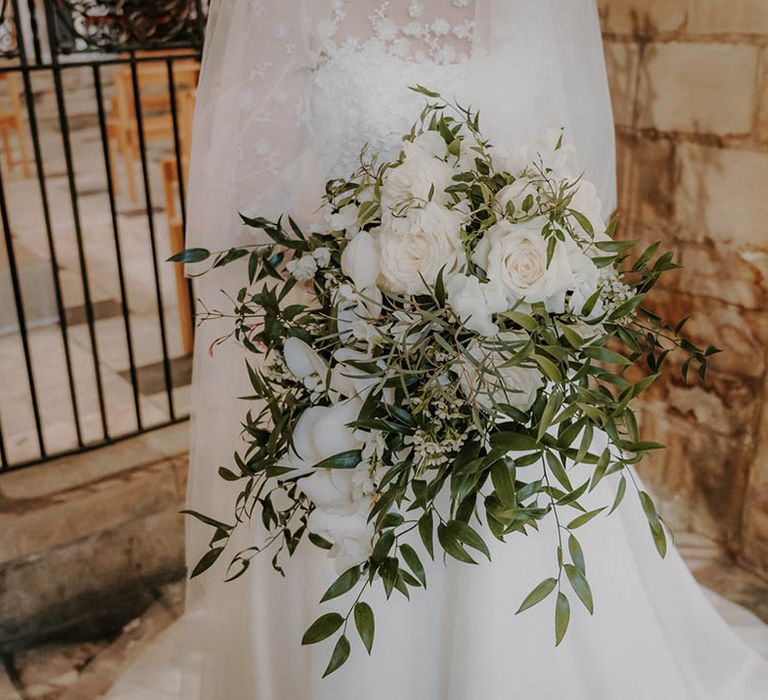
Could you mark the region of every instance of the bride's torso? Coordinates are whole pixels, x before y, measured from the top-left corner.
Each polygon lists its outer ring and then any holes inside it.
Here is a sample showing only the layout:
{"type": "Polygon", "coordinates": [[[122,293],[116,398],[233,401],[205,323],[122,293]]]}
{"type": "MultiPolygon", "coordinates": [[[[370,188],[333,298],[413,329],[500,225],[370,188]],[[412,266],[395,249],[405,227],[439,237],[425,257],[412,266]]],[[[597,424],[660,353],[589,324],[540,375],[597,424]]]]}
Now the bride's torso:
{"type": "Polygon", "coordinates": [[[414,0],[337,0],[330,14],[309,22],[310,41],[316,48],[316,60],[313,66],[309,92],[307,120],[315,144],[320,146],[321,158],[330,165],[331,175],[347,175],[355,166],[360,149],[365,145],[385,159],[395,156],[403,135],[407,133],[424,104],[423,96],[410,90],[408,86],[425,85],[448,96],[460,98],[468,76],[469,58],[473,51],[474,15],[474,0],[440,0],[429,2],[414,0]]]}

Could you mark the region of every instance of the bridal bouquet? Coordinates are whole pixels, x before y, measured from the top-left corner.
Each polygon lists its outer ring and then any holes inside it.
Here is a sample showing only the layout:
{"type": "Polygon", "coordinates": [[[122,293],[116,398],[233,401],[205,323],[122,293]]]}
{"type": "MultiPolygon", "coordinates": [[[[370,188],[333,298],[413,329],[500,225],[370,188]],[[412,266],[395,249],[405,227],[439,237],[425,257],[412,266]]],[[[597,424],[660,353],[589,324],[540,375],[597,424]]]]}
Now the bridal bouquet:
{"type": "MultiPolygon", "coordinates": [[[[254,555],[268,551],[278,572],[305,539],[334,558],[338,575],[321,602],[348,597],[342,611],[323,614],[305,631],[304,645],[336,637],[326,676],[348,660],[353,625],[370,653],[376,624],[365,594],[373,586],[408,597],[410,588],[426,587],[424,557],[447,556],[471,564],[491,554],[486,540],[530,533],[547,517],[556,521],[552,576],[539,584],[521,604],[520,612],[554,596],[556,644],[566,634],[573,595],[591,611],[593,602],[577,531],[595,518],[615,511],[633,481],[631,467],[658,444],[641,440],[631,402],[653,384],[670,350],[679,346],[690,355],[682,367],[685,375],[693,363],[704,376],[709,355],[692,344],[642,304],[661,274],[676,267],[669,252],[657,256],[658,243],[635,255],[632,242],[614,240],[615,221],[605,227],[595,189],[573,166],[574,155],[559,132],[541,143],[512,150],[496,149],[482,137],[477,113],[445,101],[436,93],[417,87],[428,101],[396,160],[386,163],[364,148],[358,170],[347,179],[330,180],[316,223],[305,231],[295,221],[242,217],[245,224],[266,234],[268,242],[217,252],[191,248],[172,258],[180,263],[210,260],[215,269],[246,258],[247,276],[234,302],[232,335],[251,353],[249,411],[243,423],[245,446],[232,466],[218,471],[223,479],[242,482],[231,524],[189,511],[214,529],[210,547],[191,574],[200,575],[222,555],[236,527],[258,516],[266,532],[262,543],[233,554],[228,577],[242,576],[254,555]],[[581,505],[587,493],[608,478],[616,480],[614,501],[594,510],[581,505]],[[599,430],[607,435],[608,447],[593,453],[593,434],[599,430]],[[588,478],[573,479],[575,464],[590,465],[588,478]]],[[[648,494],[637,490],[659,553],[666,550],[665,530],[648,494]]]]}

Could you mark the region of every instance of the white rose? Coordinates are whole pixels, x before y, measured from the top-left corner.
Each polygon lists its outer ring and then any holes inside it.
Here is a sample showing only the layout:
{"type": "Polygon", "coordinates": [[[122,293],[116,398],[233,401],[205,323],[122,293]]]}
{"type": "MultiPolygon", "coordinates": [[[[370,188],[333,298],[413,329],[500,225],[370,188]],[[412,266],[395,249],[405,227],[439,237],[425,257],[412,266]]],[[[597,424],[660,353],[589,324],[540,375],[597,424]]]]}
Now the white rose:
{"type": "MultiPolygon", "coordinates": [[[[465,358],[453,367],[453,371],[458,375],[459,385],[463,394],[487,410],[493,410],[495,404],[507,404],[525,413],[530,409],[536,399],[537,391],[545,384],[539,369],[516,366],[503,367],[504,363],[515,353],[502,353],[496,350],[486,348],[476,342],[469,347],[468,351],[476,363],[465,358]]],[[[506,333],[501,336],[501,340],[512,341],[519,339],[521,344],[526,340],[514,333],[506,333]]]]}
{"type": "MultiPolygon", "coordinates": [[[[511,304],[521,301],[527,304],[543,302],[547,311],[560,314],[564,311],[566,293],[581,287],[581,279],[577,279],[572,263],[581,266],[583,254],[574,241],[567,237],[565,242],[558,241],[552,259],[547,268],[547,244],[541,232],[547,221],[543,216],[530,221],[515,223],[501,221],[489,229],[474,253],[475,262],[485,270],[490,280],[500,286],[511,304]]],[[[580,268],[580,274],[585,275],[585,269],[580,268]]]]}
{"type": "Polygon", "coordinates": [[[498,334],[499,328],[492,320],[492,314],[506,310],[510,307],[504,295],[495,283],[481,283],[475,276],[455,275],[448,280],[446,287],[449,303],[466,328],[485,336],[490,336],[498,334]]]}
{"type": "Polygon", "coordinates": [[[423,208],[411,208],[404,218],[388,217],[378,230],[376,236],[379,247],[381,272],[379,285],[387,291],[400,294],[416,294],[425,292],[424,281],[432,286],[442,268],[446,277],[457,272],[465,260],[460,233],[464,220],[464,216],[431,201],[423,208]]]}
{"type": "Polygon", "coordinates": [[[319,267],[328,267],[330,263],[331,259],[331,250],[327,247],[321,247],[312,251],[312,256],[315,260],[319,267]]]}
{"type": "Polygon", "coordinates": [[[361,292],[369,288],[374,287],[380,274],[379,251],[373,238],[370,233],[362,231],[344,247],[341,259],[341,268],[343,273],[352,280],[356,288],[361,292]]]}
{"type": "Polygon", "coordinates": [[[406,158],[426,157],[433,158],[445,158],[447,154],[447,146],[445,141],[438,131],[434,131],[430,130],[416,136],[413,142],[405,142],[403,148],[406,158]]]}
{"type": "Polygon", "coordinates": [[[316,509],[309,518],[308,529],[332,543],[332,547],[328,555],[335,559],[335,566],[337,573],[341,574],[353,567],[360,565],[369,558],[373,550],[372,543],[374,532],[373,524],[367,522],[367,515],[359,514],[344,515],[320,509],[316,509]]]}
{"type": "MultiPolygon", "coordinates": [[[[578,188],[574,193],[569,208],[577,211],[586,216],[592,226],[596,240],[607,240],[607,236],[604,235],[606,228],[603,213],[603,205],[597,194],[596,187],[590,182],[582,180],[579,184],[578,188]]],[[[602,254],[596,248],[596,254],[602,254]]]]}
{"type": "Polygon", "coordinates": [[[404,162],[404,163],[387,171],[384,176],[381,197],[382,206],[384,210],[395,210],[401,205],[414,199],[423,202],[429,199],[430,191],[434,187],[433,201],[442,204],[447,204],[450,200],[450,196],[445,193],[445,189],[452,184],[453,169],[448,163],[415,150],[404,162]]]}
{"type": "Polygon", "coordinates": [[[600,271],[589,256],[584,253],[572,239],[567,238],[565,244],[572,277],[571,291],[573,292],[569,304],[571,311],[576,314],[581,314],[586,301],[596,292],[600,283],[600,271]]]}
{"type": "Polygon", "coordinates": [[[516,176],[527,171],[537,171],[541,166],[552,178],[575,180],[580,175],[575,150],[564,137],[560,149],[555,149],[563,134],[561,129],[553,129],[546,132],[543,138],[533,143],[515,147],[500,148],[495,151],[493,157],[495,169],[499,172],[506,172],[516,176]]]}
{"type": "Polygon", "coordinates": [[[531,194],[536,200],[538,193],[535,185],[528,177],[519,177],[511,184],[501,189],[496,196],[496,200],[500,210],[505,215],[508,204],[513,203],[515,214],[518,216],[524,212],[523,207],[526,198],[531,194]]]}
{"type": "Polygon", "coordinates": [[[332,369],[331,388],[344,396],[364,398],[364,395],[379,383],[380,379],[372,376],[346,363],[350,361],[363,362],[372,362],[371,354],[348,348],[339,348],[334,353],[333,357],[337,364],[332,369]]]}

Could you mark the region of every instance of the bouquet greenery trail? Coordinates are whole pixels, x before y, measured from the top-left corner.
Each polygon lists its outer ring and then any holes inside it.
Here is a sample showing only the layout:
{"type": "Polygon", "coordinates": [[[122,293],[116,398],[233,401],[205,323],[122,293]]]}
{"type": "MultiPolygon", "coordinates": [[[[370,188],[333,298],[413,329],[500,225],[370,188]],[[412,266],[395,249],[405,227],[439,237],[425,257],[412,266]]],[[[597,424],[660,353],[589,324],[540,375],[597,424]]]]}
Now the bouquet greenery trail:
{"type": "Polygon", "coordinates": [[[530,533],[545,517],[557,520],[552,577],[541,582],[520,605],[521,612],[555,594],[555,640],[558,645],[567,631],[573,594],[591,611],[593,602],[577,531],[595,518],[617,510],[629,486],[637,491],[659,553],[666,553],[665,530],[650,497],[634,484],[632,466],[661,445],[641,440],[631,402],[653,384],[670,350],[680,347],[703,377],[713,348],[703,351],[679,335],[684,322],[673,328],[643,306],[645,297],[663,273],[676,267],[669,252],[658,255],[658,243],[632,256],[633,242],[614,240],[615,220],[605,227],[595,187],[580,177],[561,131],[542,143],[513,149],[494,149],[481,134],[478,115],[420,86],[427,103],[394,162],[384,162],[364,148],[358,170],[347,179],[330,180],[312,233],[305,233],[295,221],[242,217],[245,224],[265,233],[267,242],[216,252],[191,248],[172,258],[177,262],[208,262],[216,269],[247,257],[247,277],[227,315],[234,320],[231,335],[255,357],[247,366],[252,390],[243,426],[244,448],[219,476],[242,483],[231,524],[188,511],[215,530],[209,548],[191,574],[200,575],[222,555],[234,530],[257,516],[265,528],[264,540],[232,555],[228,579],[242,576],[254,555],[269,552],[277,572],[305,538],[334,557],[339,576],[326,591],[323,602],[349,594],[341,612],[324,613],[305,631],[304,645],[336,637],[326,676],[349,658],[353,623],[369,654],[374,640],[374,614],[364,595],[373,586],[409,597],[409,589],[426,586],[424,558],[443,554],[469,564],[490,553],[486,540],[530,533]],[[616,479],[615,501],[589,511],[581,503],[586,494],[607,478],[616,479]],[[573,482],[575,464],[589,465],[589,478],[573,482]],[[593,453],[595,431],[606,434],[607,448],[593,453]]]}

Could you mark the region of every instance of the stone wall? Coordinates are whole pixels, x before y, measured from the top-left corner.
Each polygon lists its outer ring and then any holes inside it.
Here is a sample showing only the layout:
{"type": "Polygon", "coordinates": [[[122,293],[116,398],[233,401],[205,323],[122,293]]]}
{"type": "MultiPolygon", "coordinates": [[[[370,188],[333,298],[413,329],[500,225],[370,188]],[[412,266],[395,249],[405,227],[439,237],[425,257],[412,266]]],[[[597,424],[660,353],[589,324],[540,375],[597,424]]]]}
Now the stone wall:
{"type": "Polygon", "coordinates": [[[768,1],[757,0],[600,0],[606,54],[613,94],[619,146],[619,185],[624,237],[661,240],[673,248],[684,267],[656,294],[656,306],[674,319],[694,314],[688,330],[700,343],[714,343],[725,351],[713,360],[708,384],[685,387],[677,377],[667,377],[642,408],[647,436],[667,442],[672,448],[644,466],[644,477],[667,502],[666,513],[678,522],[723,541],[731,552],[752,569],[768,576],[768,384],[766,380],[768,321],[766,310],[768,265],[768,1]]]}

